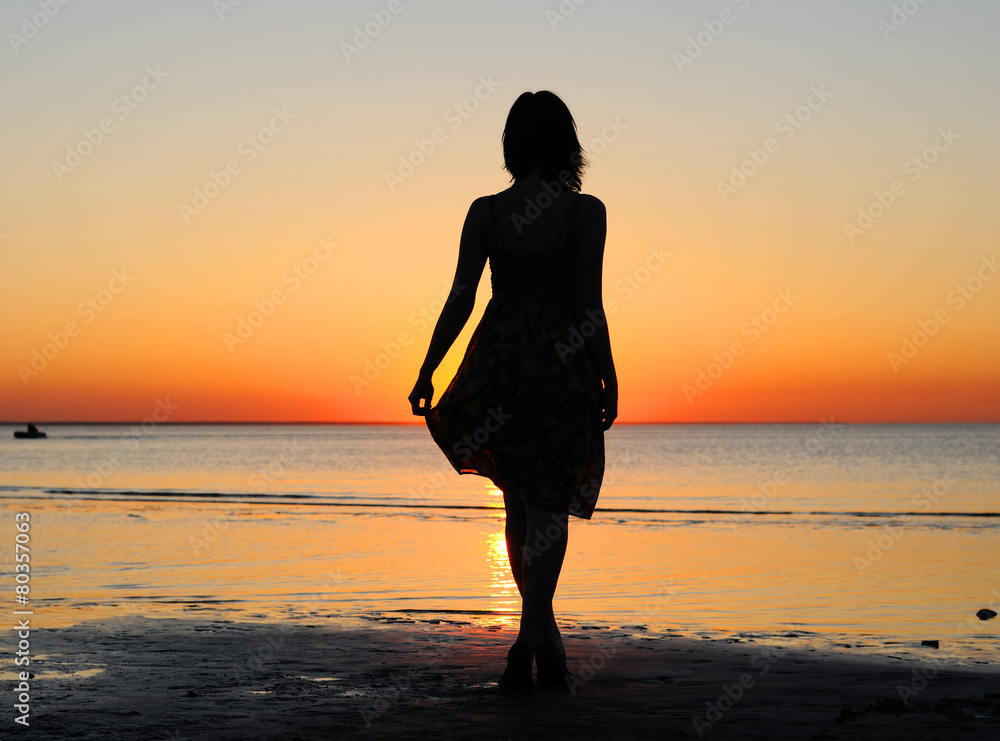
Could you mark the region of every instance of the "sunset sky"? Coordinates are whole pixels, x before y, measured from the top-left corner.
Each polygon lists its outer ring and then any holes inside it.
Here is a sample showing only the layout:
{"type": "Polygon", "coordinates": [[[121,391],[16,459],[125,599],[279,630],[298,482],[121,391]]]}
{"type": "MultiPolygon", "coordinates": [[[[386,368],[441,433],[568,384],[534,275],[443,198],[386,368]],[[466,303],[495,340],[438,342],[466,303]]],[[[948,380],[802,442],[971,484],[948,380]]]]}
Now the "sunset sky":
{"type": "MultiPolygon", "coordinates": [[[[1000,421],[1000,208],[1000,44],[1000,4],[989,0],[883,1],[716,0],[711,2],[352,2],[217,0],[44,2],[11,0],[0,6],[3,115],[0,119],[0,300],[4,317],[0,359],[0,421],[139,421],[170,400],[169,421],[413,421],[407,399],[453,273],[462,221],[473,199],[506,188],[499,139],[509,107],[523,90],[551,89],[567,101],[592,164],[582,186],[608,205],[604,291],[620,387],[620,422],[781,421],[905,422],[1000,421]]],[[[491,292],[486,269],[472,319],[435,375],[435,401],[452,376],[491,292]]]]}

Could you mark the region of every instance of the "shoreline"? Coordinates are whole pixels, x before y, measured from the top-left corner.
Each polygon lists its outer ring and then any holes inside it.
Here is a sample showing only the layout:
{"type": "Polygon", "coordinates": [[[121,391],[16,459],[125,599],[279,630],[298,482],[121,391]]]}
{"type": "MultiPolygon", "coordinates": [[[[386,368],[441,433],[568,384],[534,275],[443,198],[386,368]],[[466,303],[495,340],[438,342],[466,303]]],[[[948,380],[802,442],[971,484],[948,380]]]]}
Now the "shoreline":
{"type": "MultiPolygon", "coordinates": [[[[237,739],[248,738],[405,738],[421,735],[438,738],[917,738],[995,738],[1000,726],[1000,667],[959,667],[866,654],[852,655],[740,641],[668,635],[634,636],[573,628],[563,630],[571,669],[576,677],[569,693],[540,689],[525,697],[500,694],[496,684],[515,633],[508,628],[471,626],[437,618],[342,621],[237,622],[213,614],[189,618],[166,617],[90,620],[68,627],[31,629],[30,728],[35,738],[237,739]]],[[[15,631],[3,632],[7,652],[3,678],[12,680],[15,631]]]]}
{"type": "MultiPolygon", "coordinates": [[[[1000,671],[1000,660],[981,646],[961,641],[961,632],[947,633],[921,631],[908,633],[904,625],[895,635],[870,632],[835,632],[823,626],[800,627],[788,625],[726,627],[687,623],[665,626],[648,622],[648,612],[634,612],[632,621],[610,622],[599,616],[584,616],[563,611],[557,620],[563,634],[585,640],[603,638],[612,642],[678,639],[707,645],[738,644],[763,650],[780,650],[847,661],[862,660],[889,661],[971,671],[1000,671]]],[[[89,626],[106,633],[110,626],[130,627],[145,621],[150,623],[191,622],[225,625],[240,625],[263,629],[274,626],[336,627],[341,630],[385,629],[394,626],[494,633],[515,631],[520,617],[520,610],[420,608],[375,609],[359,612],[316,611],[308,602],[300,609],[272,610],[259,605],[238,607],[225,604],[225,600],[203,599],[136,604],[112,603],[64,604],[58,607],[41,601],[34,606],[33,629],[63,631],[89,626]]],[[[969,626],[992,624],[970,617],[965,621],[969,626]]],[[[995,635],[976,636],[977,643],[995,641],[995,635]]]]}

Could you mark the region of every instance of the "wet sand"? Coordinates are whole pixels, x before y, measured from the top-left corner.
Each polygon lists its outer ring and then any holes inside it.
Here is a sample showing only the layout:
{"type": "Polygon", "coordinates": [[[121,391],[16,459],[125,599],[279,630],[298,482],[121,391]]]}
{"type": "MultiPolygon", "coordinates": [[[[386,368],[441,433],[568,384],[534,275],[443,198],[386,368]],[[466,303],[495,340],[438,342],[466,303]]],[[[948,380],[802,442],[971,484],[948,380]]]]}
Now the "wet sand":
{"type": "MultiPolygon", "coordinates": [[[[996,666],[949,668],[918,660],[782,647],[752,641],[716,640],[667,635],[639,636],[611,631],[566,630],[565,639],[576,681],[563,692],[538,689],[528,696],[504,696],[496,686],[514,632],[431,620],[415,622],[250,623],[203,616],[188,618],[139,618],[85,622],[68,628],[34,628],[31,634],[30,731],[6,723],[36,739],[378,739],[382,738],[581,739],[708,738],[717,739],[955,739],[995,739],[1000,728],[1000,669],[996,666]]],[[[13,687],[13,660],[3,662],[5,686],[13,687]]],[[[13,657],[12,631],[4,634],[5,654],[13,657]]],[[[8,696],[5,713],[16,716],[8,696]]]]}

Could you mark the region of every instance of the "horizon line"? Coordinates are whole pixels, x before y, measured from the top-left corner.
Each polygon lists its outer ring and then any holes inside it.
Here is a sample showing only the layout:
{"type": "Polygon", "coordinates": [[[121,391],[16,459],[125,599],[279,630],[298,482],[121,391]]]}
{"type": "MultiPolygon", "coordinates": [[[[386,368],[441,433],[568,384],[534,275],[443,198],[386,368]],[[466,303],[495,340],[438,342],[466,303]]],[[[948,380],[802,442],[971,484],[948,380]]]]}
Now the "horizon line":
{"type": "MultiPolygon", "coordinates": [[[[208,425],[263,425],[276,426],[280,425],[295,426],[424,426],[425,422],[417,421],[396,422],[390,421],[275,421],[261,420],[247,421],[225,420],[174,421],[156,422],[147,418],[143,420],[103,421],[85,420],[66,420],[30,422],[37,425],[131,425],[151,422],[157,426],[208,425]]],[[[965,425],[1000,425],[1000,421],[910,421],[898,422],[891,420],[885,421],[820,420],[754,421],[632,421],[616,421],[615,426],[623,425],[636,426],[665,425],[778,425],[801,424],[843,424],[866,425],[965,425]]],[[[0,425],[15,426],[26,426],[29,422],[0,420],[0,425]]]]}

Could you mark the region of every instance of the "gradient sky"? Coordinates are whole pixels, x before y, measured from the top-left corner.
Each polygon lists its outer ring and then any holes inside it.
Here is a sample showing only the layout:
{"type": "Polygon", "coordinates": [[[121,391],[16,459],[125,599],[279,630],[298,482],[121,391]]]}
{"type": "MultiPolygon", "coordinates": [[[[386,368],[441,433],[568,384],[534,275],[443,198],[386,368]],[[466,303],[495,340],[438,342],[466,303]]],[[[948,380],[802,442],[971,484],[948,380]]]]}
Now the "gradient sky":
{"type": "MultiPolygon", "coordinates": [[[[158,409],[171,421],[414,421],[406,401],[431,335],[433,315],[453,275],[462,220],[473,198],[506,188],[499,140],[509,106],[523,90],[551,89],[567,101],[593,163],[583,185],[609,208],[605,297],[621,390],[620,421],[1000,421],[1000,278],[996,274],[1000,124],[1000,5],[988,0],[864,1],[563,2],[295,2],[206,0],[69,2],[50,18],[38,2],[11,0],[0,7],[0,101],[0,298],[4,319],[0,351],[0,420],[142,420],[158,409]],[[437,130],[433,152],[391,187],[386,176],[437,130]],[[255,315],[276,290],[280,299],[268,316],[255,315]]],[[[472,318],[434,378],[437,398],[456,368],[491,291],[486,270],[472,318]]]]}

